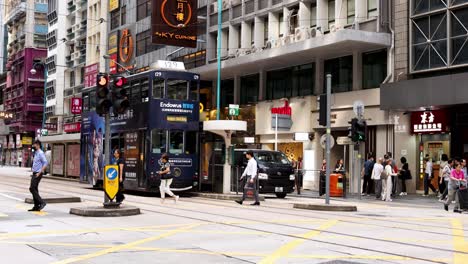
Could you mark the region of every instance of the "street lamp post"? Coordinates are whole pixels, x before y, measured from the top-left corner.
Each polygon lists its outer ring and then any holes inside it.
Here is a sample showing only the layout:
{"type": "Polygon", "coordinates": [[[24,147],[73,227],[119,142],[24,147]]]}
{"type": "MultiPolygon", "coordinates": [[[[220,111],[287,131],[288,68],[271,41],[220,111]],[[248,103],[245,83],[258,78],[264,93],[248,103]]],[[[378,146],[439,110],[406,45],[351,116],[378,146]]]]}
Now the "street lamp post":
{"type": "Polygon", "coordinates": [[[47,65],[43,62],[37,61],[39,62],[34,62],[34,63],[31,70],[30,71],[31,74],[34,75],[38,72],[37,71],[35,68],[38,66],[42,66],[43,68],[44,85],[43,104],[43,114],[41,128],[41,135],[42,135],[44,128],[45,124],[45,120],[46,114],[45,116],[46,108],[46,90],[47,84],[48,72],[46,66],[47,65]]]}

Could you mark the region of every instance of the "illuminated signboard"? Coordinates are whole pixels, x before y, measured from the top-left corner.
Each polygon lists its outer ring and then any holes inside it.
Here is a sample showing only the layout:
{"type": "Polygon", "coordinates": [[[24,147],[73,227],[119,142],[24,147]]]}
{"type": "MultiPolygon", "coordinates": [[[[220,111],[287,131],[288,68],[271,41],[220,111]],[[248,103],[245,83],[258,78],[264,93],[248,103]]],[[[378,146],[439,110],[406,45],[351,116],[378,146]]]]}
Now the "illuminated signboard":
{"type": "Polygon", "coordinates": [[[13,119],[14,115],[14,114],[10,112],[0,111],[0,119],[13,119]]]}
{"type": "Polygon", "coordinates": [[[116,9],[119,8],[119,0],[110,0],[109,3],[109,12],[111,12],[116,9]]]}
{"type": "Polygon", "coordinates": [[[196,48],[197,43],[197,6],[198,8],[197,0],[152,0],[152,6],[153,10],[152,15],[152,44],[167,45],[196,48]]]}
{"type": "Polygon", "coordinates": [[[411,132],[414,134],[433,134],[449,132],[447,130],[448,120],[446,112],[442,110],[433,110],[435,111],[412,112],[411,115],[411,132]]]}
{"type": "Polygon", "coordinates": [[[181,122],[186,123],[188,119],[187,120],[187,116],[182,116],[172,115],[168,115],[167,117],[167,121],[172,122],[181,122]]]}

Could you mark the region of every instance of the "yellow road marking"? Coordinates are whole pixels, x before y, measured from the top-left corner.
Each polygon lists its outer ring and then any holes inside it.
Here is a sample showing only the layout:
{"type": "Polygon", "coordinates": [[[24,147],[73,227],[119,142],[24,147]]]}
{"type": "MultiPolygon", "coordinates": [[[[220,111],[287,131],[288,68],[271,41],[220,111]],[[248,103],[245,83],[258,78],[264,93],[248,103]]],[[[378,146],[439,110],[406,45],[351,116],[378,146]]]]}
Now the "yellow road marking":
{"type": "Polygon", "coordinates": [[[182,231],[194,228],[198,226],[203,225],[201,223],[199,224],[195,224],[180,228],[172,230],[162,234],[144,239],[139,240],[125,244],[109,248],[93,253],[81,256],[71,258],[56,262],[53,264],[65,264],[72,263],[89,259],[94,258],[105,255],[111,253],[127,249],[132,248],[138,245],[154,241],[174,235],[182,231]]]}
{"type": "Polygon", "coordinates": [[[322,230],[323,231],[335,225],[340,221],[336,220],[330,220],[323,224],[315,230],[307,233],[300,236],[298,236],[302,238],[295,239],[284,245],[277,250],[272,254],[266,258],[265,258],[259,263],[262,264],[271,264],[276,262],[276,261],[284,256],[288,255],[290,251],[291,251],[296,247],[305,242],[305,239],[309,239],[320,234],[322,230]]]}
{"type": "MultiPolygon", "coordinates": [[[[268,232],[254,231],[225,231],[207,230],[186,230],[179,232],[182,233],[192,233],[209,234],[213,234],[242,235],[268,235],[272,234],[268,232]]],[[[141,231],[152,232],[164,232],[168,230],[158,229],[145,229],[141,231]]]]}
{"type": "Polygon", "coordinates": [[[61,230],[39,231],[19,233],[0,234],[0,240],[8,239],[11,238],[28,237],[40,235],[49,235],[68,234],[81,233],[100,232],[123,231],[144,231],[144,228],[167,228],[192,225],[190,224],[174,224],[170,225],[153,226],[143,227],[132,227],[124,228],[126,227],[104,228],[85,229],[67,230],[61,230]]]}
{"type": "Polygon", "coordinates": [[[453,244],[455,250],[463,252],[464,253],[454,253],[454,259],[453,263],[456,264],[461,264],[466,263],[466,261],[468,257],[468,243],[465,241],[464,236],[463,226],[462,222],[458,219],[452,219],[451,222],[452,226],[453,244]]]}

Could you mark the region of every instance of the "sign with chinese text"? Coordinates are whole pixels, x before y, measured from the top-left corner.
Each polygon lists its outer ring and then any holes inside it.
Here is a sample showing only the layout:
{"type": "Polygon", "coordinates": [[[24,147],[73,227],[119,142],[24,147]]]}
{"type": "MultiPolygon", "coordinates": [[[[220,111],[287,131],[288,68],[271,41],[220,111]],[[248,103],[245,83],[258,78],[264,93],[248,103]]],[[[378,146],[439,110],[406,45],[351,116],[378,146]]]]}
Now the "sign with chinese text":
{"type": "Polygon", "coordinates": [[[21,134],[16,134],[16,148],[22,148],[21,134]]]}
{"type": "Polygon", "coordinates": [[[138,168],[139,150],[139,145],[138,132],[132,132],[128,133],[125,133],[125,151],[124,149],[125,157],[125,178],[129,180],[138,178],[137,177],[138,168]]]}
{"type": "Polygon", "coordinates": [[[14,115],[13,113],[4,111],[0,111],[0,119],[13,119],[14,115]]]}
{"type": "Polygon", "coordinates": [[[57,132],[58,126],[58,124],[56,123],[45,123],[45,128],[49,131],[53,132],[57,132]]]}
{"type": "Polygon", "coordinates": [[[118,173],[119,175],[119,170],[118,165],[107,165],[105,166],[104,179],[104,188],[105,192],[111,201],[112,200],[114,199],[118,191],[119,187],[119,178],[118,173]]]}
{"type": "Polygon", "coordinates": [[[152,44],[166,45],[195,48],[197,44],[197,11],[198,5],[197,0],[152,0],[152,44]]]}
{"type": "Polygon", "coordinates": [[[99,64],[97,63],[85,67],[84,80],[84,82],[85,88],[90,87],[92,87],[96,85],[96,79],[98,72],[99,68],[99,64]]]}
{"type": "Polygon", "coordinates": [[[111,12],[116,9],[119,8],[119,0],[110,0],[109,3],[109,12],[111,12]]]}
{"type": "Polygon", "coordinates": [[[24,137],[21,139],[22,145],[32,145],[32,137],[24,137]]]}
{"type": "Polygon", "coordinates": [[[75,97],[71,98],[71,113],[74,114],[81,114],[82,112],[82,99],[80,98],[75,97]]]}
{"type": "Polygon", "coordinates": [[[81,123],[79,122],[75,122],[77,123],[72,123],[64,124],[64,132],[69,133],[80,132],[81,130],[81,123]]]}
{"type": "Polygon", "coordinates": [[[411,132],[414,134],[432,134],[443,133],[448,132],[447,128],[448,124],[448,121],[446,112],[442,110],[435,110],[433,111],[412,112],[411,117],[411,132]]]}

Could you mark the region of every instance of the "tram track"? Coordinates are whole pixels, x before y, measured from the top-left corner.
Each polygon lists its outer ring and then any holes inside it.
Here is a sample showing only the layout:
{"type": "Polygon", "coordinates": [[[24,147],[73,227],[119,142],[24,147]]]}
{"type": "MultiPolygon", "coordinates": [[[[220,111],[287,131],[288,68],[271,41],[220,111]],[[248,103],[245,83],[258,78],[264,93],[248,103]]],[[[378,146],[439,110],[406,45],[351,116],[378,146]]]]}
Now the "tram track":
{"type": "MultiPolygon", "coordinates": [[[[371,252],[419,260],[432,263],[444,263],[444,262],[423,258],[410,256],[377,249],[372,249],[355,246],[350,244],[319,240],[320,239],[311,239],[275,231],[270,231],[252,227],[241,226],[237,224],[232,224],[221,221],[215,221],[208,218],[197,217],[171,212],[163,212],[155,210],[154,208],[161,208],[168,209],[167,207],[143,202],[133,202],[128,204],[148,207],[146,208],[141,208],[142,211],[194,220],[206,222],[254,231],[267,233],[296,239],[298,238],[314,242],[348,248],[363,250],[371,252]]],[[[352,238],[356,238],[394,244],[404,245],[410,247],[429,249],[439,251],[463,254],[467,253],[450,249],[442,249],[425,245],[394,241],[344,233],[326,230],[321,230],[294,225],[281,224],[273,222],[254,220],[259,223],[263,223],[269,225],[280,225],[283,227],[288,227],[301,230],[312,231],[342,236],[352,238]]],[[[224,214],[211,213],[207,213],[194,210],[171,207],[171,211],[177,211],[190,212],[203,215],[214,216],[231,219],[236,219],[244,221],[251,221],[252,219],[236,216],[224,214]]],[[[95,195],[91,192],[85,193],[75,190],[71,191],[67,191],[67,194],[76,194],[86,196],[85,200],[100,203],[102,202],[100,195],[95,195]]],[[[12,187],[24,190],[24,183],[15,182],[22,185],[4,183],[3,185],[12,187]]],[[[329,218],[321,218],[314,216],[291,214],[298,217],[307,217],[312,219],[325,220],[329,220],[329,218]]],[[[50,188],[42,193],[58,194],[57,191],[62,192],[65,191],[53,188],[50,188]]],[[[276,214],[280,212],[275,211],[269,211],[261,210],[262,212],[276,214]]],[[[226,207],[226,205],[215,205],[208,203],[202,203],[214,206],[221,206],[226,207]]],[[[447,233],[436,233],[434,234],[449,236],[447,233]]],[[[422,232],[422,231],[411,229],[406,229],[411,231],[422,232]]],[[[338,220],[341,222],[351,222],[346,220],[338,220]]],[[[391,227],[404,230],[404,228],[398,227],[391,227]]],[[[77,186],[69,185],[77,190],[77,186]]],[[[234,207],[232,208],[241,209],[243,207],[234,207]]],[[[244,209],[248,211],[253,209],[244,209]]],[[[373,225],[377,227],[382,225],[373,225]]],[[[286,208],[280,208],[283,210],[286,208]]],[[[284,214],[289,214],[282,212],[284,214]]]]}

